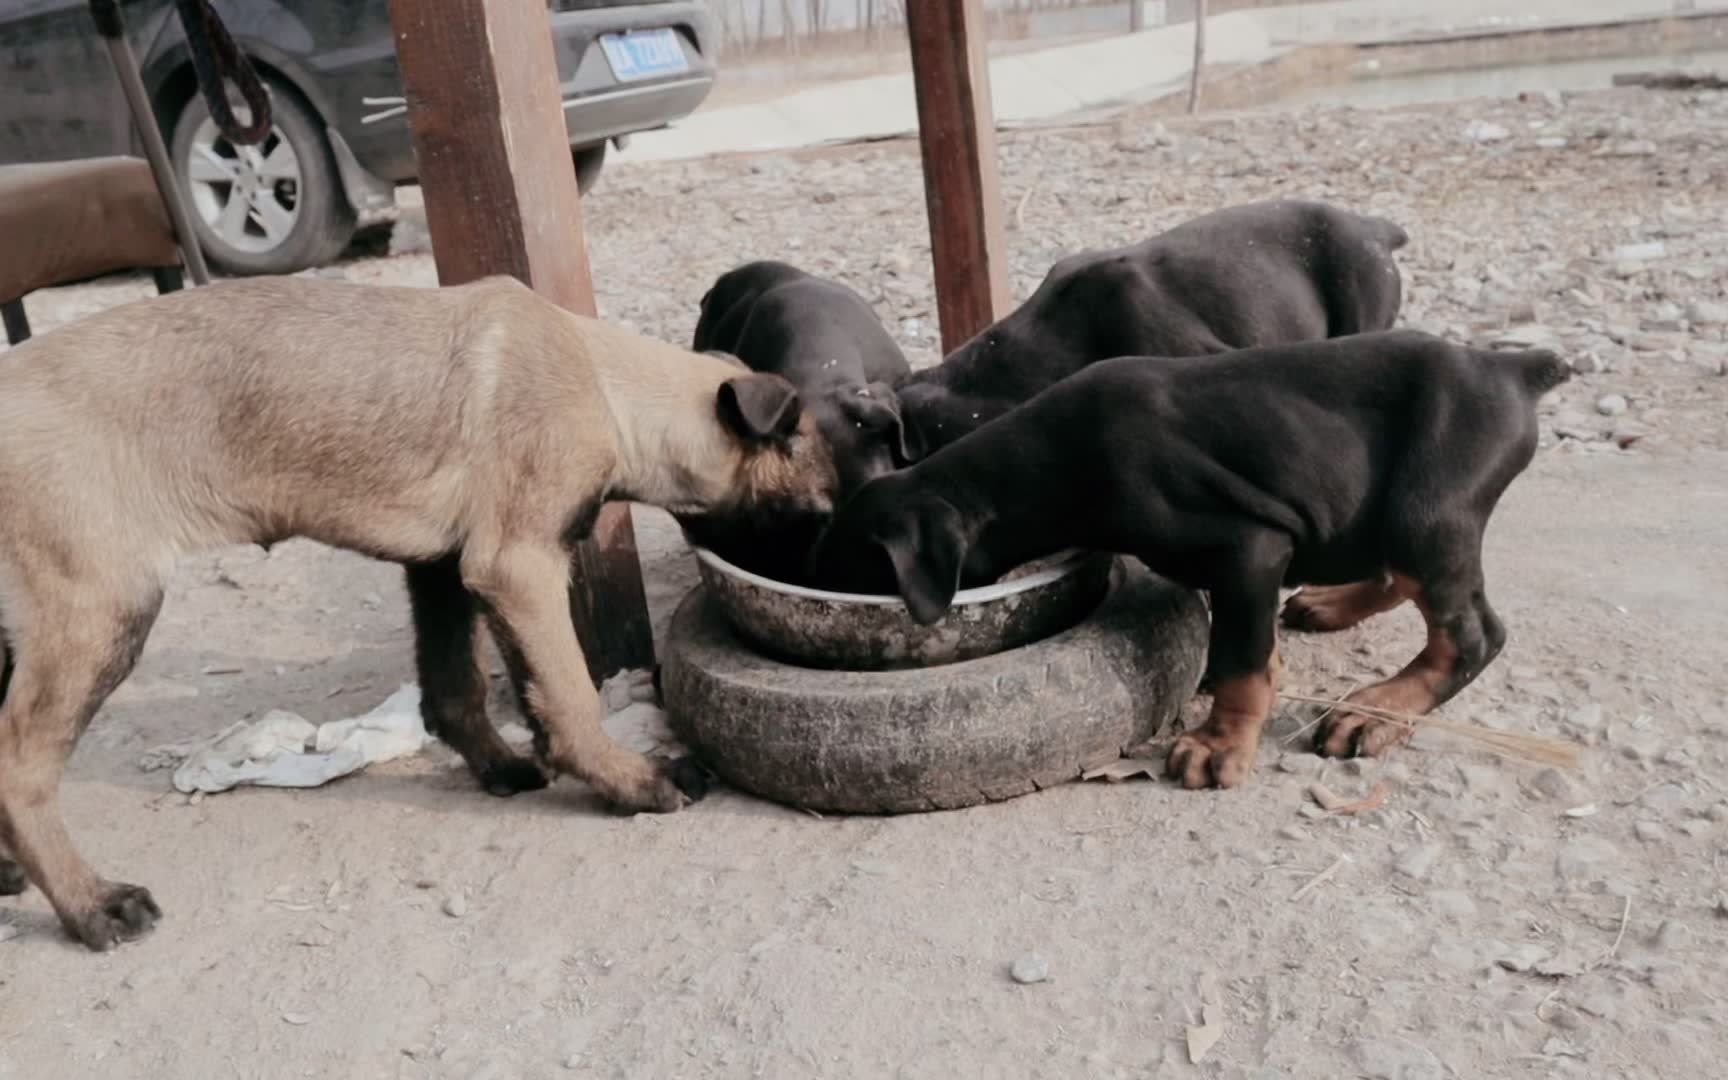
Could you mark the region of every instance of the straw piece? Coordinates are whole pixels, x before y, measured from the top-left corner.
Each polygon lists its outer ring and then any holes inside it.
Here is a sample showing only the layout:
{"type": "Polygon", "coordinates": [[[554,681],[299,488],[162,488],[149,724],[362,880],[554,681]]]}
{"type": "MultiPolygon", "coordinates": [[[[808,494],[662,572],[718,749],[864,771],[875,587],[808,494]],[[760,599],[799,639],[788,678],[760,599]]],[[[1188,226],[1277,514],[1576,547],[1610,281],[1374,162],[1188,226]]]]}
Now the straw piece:
{"type": "Polygon", "coordinates": [[[1285,700],[1351,711],[1415,729],[1418,725],[1464,738],[1501,757],[1562,768],[1574,768],[1578,765],[1579,751],[1573,744],[1547,736],[1503,731],[1472,723],[1399,712],[1348,701],[1281,693],[1285,700]]]}

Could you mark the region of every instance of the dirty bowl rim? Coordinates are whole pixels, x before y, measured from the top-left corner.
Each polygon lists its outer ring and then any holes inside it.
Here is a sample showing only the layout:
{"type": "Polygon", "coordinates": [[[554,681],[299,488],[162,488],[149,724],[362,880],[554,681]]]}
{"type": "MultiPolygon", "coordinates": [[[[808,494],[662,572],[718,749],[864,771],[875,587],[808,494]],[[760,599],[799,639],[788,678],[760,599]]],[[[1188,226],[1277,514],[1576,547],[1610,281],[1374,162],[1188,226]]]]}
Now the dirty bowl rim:
{"type": "MultiPolygon", "coordinates": [[[[804,599],[851,605],[898,606],[905,602],[897,594],[861,594],[818,589],[774,580],[736,566],[709,549],[693,545],[692,549],[700,561],[721,573],[764,590],[804,599]]],[[[1010,580],[958,591],[954,596],[951,606],[958,607],[988,603],[1045,586],[1069,576],[1081,567],[1094,553],[1081,549],[1070,548],[1050,557],[1059,560],[1050,567],[1010,580]]]]}

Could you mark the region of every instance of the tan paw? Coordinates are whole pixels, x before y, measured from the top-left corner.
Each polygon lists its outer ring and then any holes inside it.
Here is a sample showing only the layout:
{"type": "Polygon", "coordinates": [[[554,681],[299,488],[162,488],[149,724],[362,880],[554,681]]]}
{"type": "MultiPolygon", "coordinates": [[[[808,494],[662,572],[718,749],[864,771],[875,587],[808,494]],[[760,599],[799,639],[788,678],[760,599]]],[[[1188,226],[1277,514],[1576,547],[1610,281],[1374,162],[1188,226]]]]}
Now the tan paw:
{"type": "Polygon", "coordinates": [[[1236,734],[1220,733],[1203,727],[1179,737],[1171,749],[1166,764],[1167,775],[1180,780],[1184,787],[1191,790],[1207,787],[1230,788],[1242,785],[1252,772],[1257,752],[1257,739],[1236,734]]]}

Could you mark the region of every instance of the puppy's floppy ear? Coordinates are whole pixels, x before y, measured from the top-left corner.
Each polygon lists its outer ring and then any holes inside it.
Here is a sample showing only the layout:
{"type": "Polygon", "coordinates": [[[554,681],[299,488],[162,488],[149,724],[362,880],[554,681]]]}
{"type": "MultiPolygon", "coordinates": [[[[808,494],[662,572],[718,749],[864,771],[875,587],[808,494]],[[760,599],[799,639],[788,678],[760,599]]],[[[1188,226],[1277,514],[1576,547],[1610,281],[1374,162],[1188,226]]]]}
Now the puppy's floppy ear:
{"type": "Polygon", "coordinates": [[[964,526],[959,512],[944,501],[930,499],[920,501],[879,530],[874,539],[887,551],[894,568],[900,593],[915,621],[921,625],[933,625],[948,611],[958,588],[967,548],[964,526]]]}
{"type": "Polygon", "coordinates": [[[869,431],[887,433],[890,447],[897,467],[905,468],[922,455],[913,453],[914,436],[904,420],[899,399],[892,387],[882,382],[872,382],[857,390],[846,393],[841,399],[842,408],[848,416],[869,431]]]}
{"type": "Polygon", "coordinates": [[[802,413],[802,403],[794,386],[779,375],[754,373],[729,379],[720,386],[717,398],[718,413],[723,424],[742,439],[753,442],[788,438],[795,432],[802,413]]]}

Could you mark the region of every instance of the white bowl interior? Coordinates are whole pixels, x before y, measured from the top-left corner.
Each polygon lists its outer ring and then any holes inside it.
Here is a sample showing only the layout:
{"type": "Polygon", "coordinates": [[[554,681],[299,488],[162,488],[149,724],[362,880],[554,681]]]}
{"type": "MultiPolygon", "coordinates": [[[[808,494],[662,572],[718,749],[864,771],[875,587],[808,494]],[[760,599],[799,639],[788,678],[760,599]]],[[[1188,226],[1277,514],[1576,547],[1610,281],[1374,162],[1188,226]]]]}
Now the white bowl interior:
{"type": "MultiPolygon", "coordinates": [[[[709,549],[692,546],[698,559],[724,574],[765,590],[802,598],[857,605],[901,605],[903,600],[897,595],[858,594],[816,589],[773,580],[735,566],[709,549]]],[[[1085,558],[1086,552],[1071,549],[1058,554],[1059,562],[1045,569],[1010,580],[958,591],[953,600],[954,607],[987,603],[1049,584],[1073,572],[1085,558]]]]}

